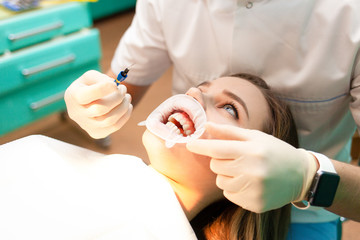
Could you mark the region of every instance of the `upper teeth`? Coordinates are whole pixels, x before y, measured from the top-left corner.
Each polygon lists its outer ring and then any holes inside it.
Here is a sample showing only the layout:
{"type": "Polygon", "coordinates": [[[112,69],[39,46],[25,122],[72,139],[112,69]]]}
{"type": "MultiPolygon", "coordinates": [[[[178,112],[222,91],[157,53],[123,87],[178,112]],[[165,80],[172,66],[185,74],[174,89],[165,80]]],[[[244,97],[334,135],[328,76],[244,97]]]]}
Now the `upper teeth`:
{"type": "Polygon", "coordinates": [[[191,129],[191,127],[189,123],[190,120],[180,113],[175,113],[171,115],[170,115],[166,124],[171,130],[178,134],[182,134],[181,133],[180,129],[171,121],[175,120],[180,123],[185,134],[187,136],[193,133],[191,129]]]}
{"type": "Polygon", "coordinates": [[[166,125],[167,126],[174,132],[180,135],[181,135],[180,128],[179,130],[175,124],[171,122],[167,122],[166,125]]]}

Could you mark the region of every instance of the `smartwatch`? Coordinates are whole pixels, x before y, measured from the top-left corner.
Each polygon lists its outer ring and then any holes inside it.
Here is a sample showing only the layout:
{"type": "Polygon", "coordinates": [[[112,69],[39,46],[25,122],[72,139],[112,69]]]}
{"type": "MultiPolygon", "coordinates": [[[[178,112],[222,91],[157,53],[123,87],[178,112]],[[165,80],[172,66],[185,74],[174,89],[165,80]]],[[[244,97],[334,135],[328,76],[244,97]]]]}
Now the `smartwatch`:
{"type": "Polygon", "coordinates": [[[311,206],[328,207],[332,205],[337,189],[340,180],[340,176],[336,172],[334,167],[330,159],[324,155],[310,151],[317,159],[319,163],[319,168],[315,176],[311,185],[308,193],[307,200],[311,206]]]}

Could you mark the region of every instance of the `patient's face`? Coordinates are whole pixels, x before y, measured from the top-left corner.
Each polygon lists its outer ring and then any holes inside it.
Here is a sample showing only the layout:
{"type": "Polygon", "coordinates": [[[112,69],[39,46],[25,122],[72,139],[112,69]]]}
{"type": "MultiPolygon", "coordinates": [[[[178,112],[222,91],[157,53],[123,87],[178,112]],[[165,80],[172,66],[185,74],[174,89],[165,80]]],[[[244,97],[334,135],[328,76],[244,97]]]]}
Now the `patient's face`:
{"type": "Polygon", "coordinates": [[[224,77],[211,82],[206,82],[201,84],[196,88],[190,88],[186,94],[191,96],[197,100],[203,107],[206,113],[208,121],[212,122],[237,126],[245,128],[261,130],[265,122],[269,116],[269,111],[266,100],[260,90],[250,82],[236,77],[224,77]]]}
{"type": "MultiPolygon", "coordinates": [[[[254,85],[246,80],[235,77],[224,77],[211,82],[204,83],[195,88],[190,88],[186,94],[196,99],[203,107],[206,113],[207,120],[212,122],[237,126],[245,128],[261,130],[265,123],[270,117],[268,105],[261,91],[254,85]]],[[[145,131],[142,139],[148,153],[151,164],[155,169],[167,176],[177,181],[190,181],[200,185],[215,185],[215,177],[209,168],[209,158],[191,153],[186,149],[185,144],[177,144],[171,148],[166,148],[163,140],[157,137],[148,131],[145,131]]],[[[202,138],[207,138],[206,131],[202,138]]]]}

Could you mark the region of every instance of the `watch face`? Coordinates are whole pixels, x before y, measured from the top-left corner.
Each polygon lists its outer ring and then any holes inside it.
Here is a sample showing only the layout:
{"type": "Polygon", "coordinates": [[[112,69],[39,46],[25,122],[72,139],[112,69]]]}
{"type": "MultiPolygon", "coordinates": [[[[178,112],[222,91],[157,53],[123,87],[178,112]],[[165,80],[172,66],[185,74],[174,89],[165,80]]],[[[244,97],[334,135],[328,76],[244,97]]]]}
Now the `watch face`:
{"type": "Polygon", "coordinates": [[[340,178],[336,173],[326,172],[321,172],[317,173],[317,177],[318,179],[317,183],[313,192],[313,196],[309,201],[311,205],[316,206],[327,207],[331,206],[332,203],[336,193],[337,188],[340,178]]]}

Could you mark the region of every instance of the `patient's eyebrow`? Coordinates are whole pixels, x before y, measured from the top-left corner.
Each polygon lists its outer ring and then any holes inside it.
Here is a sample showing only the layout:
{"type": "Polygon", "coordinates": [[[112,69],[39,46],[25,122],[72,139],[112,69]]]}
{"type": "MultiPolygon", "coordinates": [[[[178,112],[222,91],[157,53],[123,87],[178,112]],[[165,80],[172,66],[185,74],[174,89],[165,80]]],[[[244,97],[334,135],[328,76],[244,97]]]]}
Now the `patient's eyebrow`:
{"type": "Polygon", "coordinates": [[[233,93],[227,90],[223,90],[223,94],[224,94],[229,97],[236,101],[241,105],[242,105],[246,113],[248,118],[249,118],[249,114],[247,106],[243,100],[239,97],[233,93]]]}
{"type": "Polygon", "coordinates": [[[208,87],[212,84],[210,83],[212,82],[207,81],[203,82],[198,85],[197,84],[197,88],[203,86],[208,87]]]}

